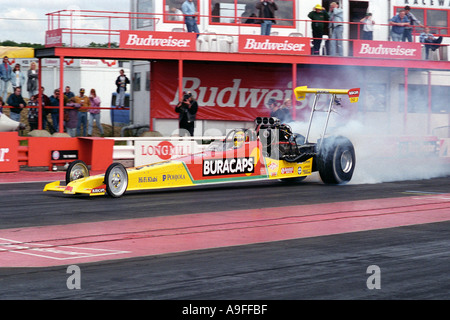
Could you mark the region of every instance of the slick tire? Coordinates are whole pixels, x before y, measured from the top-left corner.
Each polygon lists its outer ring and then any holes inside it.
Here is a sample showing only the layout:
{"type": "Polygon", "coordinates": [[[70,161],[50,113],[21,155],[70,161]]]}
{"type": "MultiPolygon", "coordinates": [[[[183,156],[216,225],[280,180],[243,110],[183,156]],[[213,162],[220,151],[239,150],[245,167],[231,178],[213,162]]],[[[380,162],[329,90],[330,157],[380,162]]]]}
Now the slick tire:
{"type": "Polygon", "coordinates": [[[116,198],[120,197],[124,194],[127,189],[128,183],[128,174],[126,168],[122,164],[118,163],[112,163],[108,168],[105,174],[104,182],[106,186],[106,190],[109,196],[116,198]]]}
{"type": "Polygon", "coordinates": [[[325,139],[320,147],[317,164],[318,171],[323,182],[329,184],[345,184],[351,180],[355,168],[356,160],[354,147],[350,140],[341,136],[336,137],[331,137],[325,139]]]}
{"type": "Polygon", "coordinates": [[[75,180],[77,180],[81,178],[89,177],[90,173],[86,163],[81,160],[78,160],[71,162],[66,171],[65,179],[66,185],[75,180]]]}

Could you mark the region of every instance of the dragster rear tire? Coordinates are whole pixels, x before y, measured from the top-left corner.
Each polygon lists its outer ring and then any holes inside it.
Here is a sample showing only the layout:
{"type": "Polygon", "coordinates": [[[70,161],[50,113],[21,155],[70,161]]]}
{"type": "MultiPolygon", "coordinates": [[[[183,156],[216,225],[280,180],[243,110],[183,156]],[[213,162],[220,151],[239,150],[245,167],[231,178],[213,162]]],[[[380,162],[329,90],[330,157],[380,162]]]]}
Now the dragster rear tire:
{"type": "Polygon", "coordinates": [[[120,197],[124,194],[127,189],[128,183],[128,174],[126,168],[122,164],[118,163],[112,163],[108,168],[105,174],[104,182],[106,186],[106,190],[109,196],[116,198],[120,197]]]}
{"type": "Polygon", "coordinates": [[[355,169],[356,159],[354,147],[350,140],[341,136],[336,137],[331,137],[325,139],[320,147],[317,164],[318,171],[323,182],[329,184],[344,184],[350,181],[353,175],[354,169],[355,169]]]}
{"type": "Polygon", "coordinates": [[[72,181],[77,180],[81,178],[89,177],[90,174],[89,171],[87,164],[81,160],[77,160],[70,163],[66,171],[65,179],[66,185],[70,183],[72,181]]]}

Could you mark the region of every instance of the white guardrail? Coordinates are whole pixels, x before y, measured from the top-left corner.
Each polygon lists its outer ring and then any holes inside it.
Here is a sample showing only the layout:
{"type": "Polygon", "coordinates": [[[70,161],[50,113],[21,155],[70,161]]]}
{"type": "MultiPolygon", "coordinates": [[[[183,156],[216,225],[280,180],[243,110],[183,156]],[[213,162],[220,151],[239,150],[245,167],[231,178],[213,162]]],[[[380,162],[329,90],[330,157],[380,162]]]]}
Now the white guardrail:
{"type": "Polygon", "coordinates": [[[112,139],[116,142],[121,141],[125,141],[127,145],[114,145],[113,152],[113,161],[127,160],[132,161],[134,166],[138,166],[158,162],[164,160],[168,160],[175,156],[176,157],[186,155],[203,151],[210,144],[203,144],[207,141],[212,141],[223,140],[226,136],[196,136],[192,137],[108,137],[105,139],[112,139]]]}

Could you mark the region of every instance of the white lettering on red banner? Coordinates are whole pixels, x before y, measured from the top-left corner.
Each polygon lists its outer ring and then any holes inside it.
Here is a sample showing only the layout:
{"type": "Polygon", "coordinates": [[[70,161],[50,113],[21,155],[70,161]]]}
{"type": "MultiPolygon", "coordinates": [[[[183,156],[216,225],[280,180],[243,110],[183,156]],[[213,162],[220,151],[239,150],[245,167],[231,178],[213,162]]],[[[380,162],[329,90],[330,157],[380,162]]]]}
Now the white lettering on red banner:
{"type": "Polygon", "coordinates": [[[365,57],[388,58],[413,59],[421,59],[421,47],[420,43],[397,42],[375,41],[370,41],[366,42],[362,41],[354,41],[354,46],[353,55],[356,57],[365,57]]]}
{"type": "Polygon", "coordinates": [[[53,30],[50,30],[46,31],[45,46],[47,47],[51,47],[62,46],[62,29],[57,29],[53,30]]]}
{"type": "Polygon", "coordinates": [[[265,36],[247,35],[240,35],[239,38],[239,52],[264,53],[280,53],[287,54],[285,53],[302,54],[310,54],[307,49],[309,48],[309,43],[310,39],[303,37],[280,37],[276,36],[270,37],[265,36]]]}
{"type": "Polygon", "coordinates": [[[193,33],[182,33],[160,32],[134,31],[120,31],[120,48],[137,49],[158,49],[183,51],[192,50],[196,50],[196,35],[193,33]]]}

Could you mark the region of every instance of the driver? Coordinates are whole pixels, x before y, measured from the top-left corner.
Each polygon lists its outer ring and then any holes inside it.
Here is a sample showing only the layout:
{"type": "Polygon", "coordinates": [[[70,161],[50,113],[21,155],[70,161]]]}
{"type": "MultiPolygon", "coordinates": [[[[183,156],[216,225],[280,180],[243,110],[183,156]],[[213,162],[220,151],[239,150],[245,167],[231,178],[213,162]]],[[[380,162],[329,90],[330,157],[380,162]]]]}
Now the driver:
{"type": "Polygon", "coordinates": [[[234,148],[240,148],[243,144],[245,140],[245,135],[244,131],[240,130],[241,131],[237,131],[234,136],[234,148]]]}

